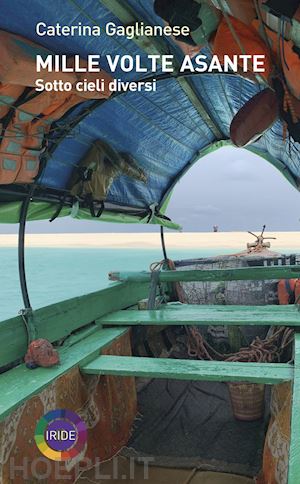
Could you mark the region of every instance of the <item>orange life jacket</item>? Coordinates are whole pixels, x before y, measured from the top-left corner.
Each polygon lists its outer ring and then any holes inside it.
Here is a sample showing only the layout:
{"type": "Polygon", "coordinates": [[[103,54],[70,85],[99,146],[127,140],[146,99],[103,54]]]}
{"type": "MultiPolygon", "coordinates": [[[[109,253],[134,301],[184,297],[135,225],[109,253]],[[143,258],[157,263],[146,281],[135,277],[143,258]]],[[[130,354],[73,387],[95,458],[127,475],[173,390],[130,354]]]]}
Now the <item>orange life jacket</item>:
{"type": "MultiPolygon", "coordinates": [[[[256,18],[256,11],[254,5],[253,0],[222,0],[221,4],[223,8],[225,8],[226,12],[237,19],[246,24],[250,25],[252,21],[256,18]]],[[[216,0],[212,0],[212,2],[216,8],[220,8],[219,2],[216,0]]]]}
{"type": "MultiPolygon", "coordinates": [[[[23,103],[13,111],[12,116],[9,122],[2,131],[2,139],[0,147],[0,184],[21,183],[31,183],[38,172],[40,155],[43,149],[44,139],[45,135],[49,132],[52,122],[58,119],[71,107],[83,101],[82,99],[73,94],[61,92],[46,92],[44,91],[34,98],[23,103]]],[[[1,95],[5,95],[5,89],[0,88],[1,95]]]]}
{"type": "Polygon", "coordinates": [[[279,305],[293,304],[295,301],[295,288],[297,283],[298,283],[299,291],[300,294],[300,287],[299,280],[297,279],[283,279],[278,282],[277,290],[278,294],[279,305]]]}
{"type": "MultiPolygon", "coordinates": [[[[243,52],[234,37],[225,18],[222,19],[220,23],[213,42],[213,53],[217,55],[221,58],[225,55],[233,56],[234,55],[240,55],[244,53],[248,55],[265,55],[265,72],[259,74],[266,80],[268,80],[272,72],[272,60],[268,48],[260,37],[256,29],[251,25],[247,25],[234,17],[230,16],[231,23],[244,50],[243,52]]],[[[243,67],[242,60],[239,66],[243,67]]]]}
{"type": "MultiPolygon", "coordinates": [[[[44,146],[45,135],[49,132],[51,124],[62,117],[70,108],[84,101],[85,98],[107,98],[110,94],[108,86],[111,76],[105,72],[100,72],[105,84],[104,91],[92,93],[88,92],[79,95],[75,88],[70,92],[43,91],[34,96],[35,90],[27,87],[34,86],[37,77],[36,68],[36,55],[41,53],[52,54],[50,51],[19,36],[0,30],[0,131],[1,135],[0,144],[0,184],[23,183],[32,183],[38,172],[40,155],[44,146]]],[[[44,81],[59,79],[71,82],[73,86],[75,81],[80,80],[80,75],[74,73],[50,72],[44,71],[43,76],[44,81]]],[[[94,80],[99,74],[85,72],[84,77],[89,81],[94,80]]]]}
{"type": "MultiPolygon", "coordinates": [[[[269,41],[270,46],[276,58],[279,65],[281,65],[287,84],[292,94],[298,99],[300,99],[300,58],[298,54],[293,50],[294,45],[292,41],[288,41],[280,38],[280,44],[278,44],[278,33],[265,26],[265,30],[269,41]]],[[[261,25],[259,21],[255,20],[252,24],[256,31],[262,35],[262,29],[261,25]]]]}
{"type": "Polygon", "coordinates": [[[294,292],[295,298],[295,302],[296,304],[300,304],[300,279],[297,279],[295,285],[294,292]]]}

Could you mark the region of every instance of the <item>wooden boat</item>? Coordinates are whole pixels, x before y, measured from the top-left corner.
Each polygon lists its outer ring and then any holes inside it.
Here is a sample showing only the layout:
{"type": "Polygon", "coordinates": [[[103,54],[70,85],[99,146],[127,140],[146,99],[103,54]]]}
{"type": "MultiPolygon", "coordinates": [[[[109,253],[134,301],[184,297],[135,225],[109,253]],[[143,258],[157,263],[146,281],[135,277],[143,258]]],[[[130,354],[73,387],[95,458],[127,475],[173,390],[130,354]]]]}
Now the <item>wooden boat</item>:
{"type": "MultiPolygon", "coordinates": [[[[43,467],[43,459],[39,457],[38,468],[30,467],[39,454],[38,449],[30,443],[34,426],[39,418],[53,408],[70,408],[77,411],[89,425],[89,435],[92,442],[80,468],[80,472],[98,462],[96,458],[105,460],[113,456],[128,442],[136,413],[137,394],[134,378],[153,379],[183,380],[190,382],[248,382],[275,385],[294,380],[295,367],[286,363],[240,363],[132,356],[130,334],[138,327],[213,325],[232,325],[257,327],[269,325],[296,327],[298,323],[298,310],[293,306],[264,305],[258,306],[235,306],[195,305],[167,303],[156,309],[138,309],[138,302],[149,297],[149,286],[154,273],[144,272],[139,273],[130,272],[110,275],[114,279],[119,279],[113,286],[98,292],[56,304],[33,312],[32,325],[25,325],[22,315],[1,324],[1,366],[4,370],[9,364],[10,369],[1,375],[1,418],[2,451],[9,456],[8,463],[13,459],[13,470],[16,483],[24,470],[33,476],[47,474],[48,467],[43,467]],[[45,338],[54,343],[60,355],[60,364],[49,368],[37,368],[31,371],[23,364],[19,364],[21,355],[25,353],[29,339],[45,338]]],[[[189,281],[258,280],[286,278],[294,278],[299,272],[298,266],[288,266],[251,267],[247,268],[173,271],[159,271],[160,282],[189,281]]],[[[221,464],[215,455],[214,470],[245,472],[251,475],[250,467],[236,463],[221,464]]],[[[263,424],[260,420],[256,430],[256,444],[260,439],[261,444],[263,424]]],[[[197,464],[203,471],[212,468],[211,460],[197,464]]],[[[49,478],[59,481],[54,461],[49,478]]],[[[65,474],[78,478],[78,469],[76,465],[65,474]]],[[[11,468],[5,461],[2,468],[4,479],[11,468]]],[[[195,465],[195,458],[182,463],[183,468],[195,465]]],[[[62,466],[60,473],[65,476],[62,466]]],[[[126,457],[133,459],[130,453],[126,457]]],[[[295,343],[297,349],[297,333],[295,343]]]]}
{"type": "MultiPolygon", "coordinates": [[[[35,310],[31,305],[26,283],[24,241],[27,221],[69,216],[97,221],[160,225],[165,264],[167,259],[163,228],[180,228],[166,216],[169,198],[178,181],[196,161],[223,146],[242,146],[265,159],[278,169],[297,190],[300,186],[299,143],[299,2],[286,1],[283,6],[272,0],[261,2],[207,2],[205,12],[215,8],[213,19],[221,19],[208,39],[197,28],[191,40],[193,49],[211,56],[214,48],[222,51],[222,34],[240,56],[239,36],[247,30],[246,51],[256,45],[263,49],[269,62],[266,76],[213,73],[187,75],[178,69],[185,53],[191,48],[169,37],[120,37],[92,35],[88,43],[83,36],[40,36],[35,27],[42,19],[50,26],[60,23],[68,27],[88,24],[101,25],[110,22],[129,27],[137,22],[152,25],[165,25],[154,10],[152,1],[124,0],[28,2],[1,0],[0,106],[3,110],[0,161],[0,223],[19,223],[19,273],[24,306],[19,315],[0,324],[0,482],[4,484],[82,482],[86,481],[101,482],[100,464],[106,462],[104,469],[117,482],[149,480],[138,465],[138,459],[142,459],[142,470],[149,469],[152,482],[224,482],[250,483],[256,476],[260,484],[298,484],[300,464],[299,429],[300,360],[299,313],[297,305],[259,304],[183,304],[174,297],[174,284],[191,282],[266,281],[298,279],[300,266],[293,261],[284,265],[249,265],[231,268],[166,269],[141,272],[119,272],[109,275],[114,283],[105,289],[35,310]],[[145,391],[143,409],[147,416],[142,443],[151,435],[159,454],[133,444],[138,433],[132,431],[138,412],[138,388],[142,387],[141,379],[168,382],[186,398],[189,386],[219,382],[267,385],[272,386],[271,420],[232,424],[237,434],[225,434],[222,449],[214,446],[218,439],[193,418],[174,435],[167,432],[168,415],[161,412],[163,387],[155,387],[149,408],[145,391]],[[113,75],[121,81],[158,81],[158,92],[110,92],[107,85],[111,78],[107,63],[103,61],[103,92],[89,95],[36,96],[32,89],[34,55],[78,54],[82,62],[92,51],[117,55],[128,50],[147,64],[149,55],[174,55],[174,73],[141,78],[133,72],[125,73],[118,70],[113,75]],[[293,357],[280,362],[230,361],[156,356],[149,345],[142,357],[134,351],[142,336],[149,342],[156,328],[170,328],[169,337],[178,329],[207,325],[231,327],[272,328],[295,328],[293,357]],[[77,432],[79,451],[70,446],[62,460],[60,451],[45,445],[45,416],[62,411],[76,413],[87,438],[81,441],[77,432]],[[215,449],[215,454],[202,459],[200,453],[191,455],[193,438],[205,429],[202,446],[215,449]],[[253,442],[251,460],[244,448],[244,465],[239,460],[245,441],[253,442]],[[269,45],[275,34],[281,43],[279,58],[269,45]],[[150,431],[155,422],[151,417],[163,416],[156,435],[150,431]],[[158,435],[167,437],[165,455],[159,444],[158,435]],[[114,457],[122,450],[120,466],[116,472],[114,457]],[[196,45],[200,35],[207,45],[196,45]],[[258,108],[261,123],[254,123],[258,108]],[[123,450],[131,444],[136,453],[123,450]],[[247,456],[253,465],[246,467],[247,456]]],[[[233,422],[229,400],[222,393],[220,415],[233,422]]],[[[170,419],[177,423],[175,403],[170,419]]],[[[205,397],[198,409],[197,419],[204,408],[205,397]]],[[[196,387],[206,396],[208,387],[196,387]]],[[[45,74],[47,82],[53,81],[52,73],[45,74]]]]}

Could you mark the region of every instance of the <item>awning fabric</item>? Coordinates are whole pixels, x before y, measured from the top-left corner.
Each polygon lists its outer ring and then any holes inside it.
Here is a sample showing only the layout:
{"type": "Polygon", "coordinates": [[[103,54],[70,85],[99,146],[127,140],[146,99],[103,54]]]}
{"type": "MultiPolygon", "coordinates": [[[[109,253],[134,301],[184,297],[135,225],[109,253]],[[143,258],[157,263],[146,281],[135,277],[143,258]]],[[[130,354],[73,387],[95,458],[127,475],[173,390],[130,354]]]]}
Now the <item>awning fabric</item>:
{"type": "MultiPolygon", "coordinates": [[[[130,152],[149,177],[147,184],[122,176],[116,179],[110,189],[107,200],[109,204],[121,206],[124,210],[121,217],[116,212],[116,217],[122,222],[134,222],[162,223],[160,217],[138,217],[126,213],[126,206],[146,211],[153,210],[156,214],[165,210],[161,206],[178,178],[201,156],[222,145],[193,104],[176,79],[168,79],[159,82],[157,92],[138,92],[122,94],[101,104],[81,120],[66,136],[61,136],[64,131],[92,102],[85,102],[69,112],[59,124],[60,129],[52,133],[49,146],[51,155],[39,182],[42,187],[57,190],[65,189],[73,169],[95,140],[101,139],[111,144],[115,149],[130,152]]],[[[100,37],[40,37],[35,32],[36,23],[42,21],[49,25],[76,25],[80,22],[85,25],[102,25],[110,21],[120,24],[120,20],[111,13],[100,1],[88,0],[52,0],[48,2],[41,0],[2,0],[1,9],[6,15],[1,15],[0,28],[26,37],[60,54],[80,54],[83,58],[90,54],[140,54],[146,63],[147,54],[132,41],[122,37],[107,37],[103,31],[100,37]]],[[[212,74],[203,74],[188,78],[199,98],[221,133],[223,140],[228,140],[230,121],[243,104],[259,91],[259,86],[239,76],[212,74]]],[[[283,125],[279,119],[265,135],[249,148],[272,163],[297,187],[300,176],[299,143],[283,141],[283,125]]],[[[154,14],[152,0],[128,0],[129,4],[135,13],[147,23],[158,24],[162,21],[154,14]]],[[[115,76],[124,80],[137,80],[142,74],[117,72],[115,76]]],[[[48,218],[49,208],[43,204],[38,218],[48,218]]],[[[173,45],[179,59],[182,53],[173,45]]],[[[8,209],[10,204],[2,203],[2,209],[8,209]]],[[[1,212],[0,221],[8,221],[1,212]]],[[[74,216],[85,216],[82,210],[74,216]]],[[[65,210],[60,215],[69,214],[70,210],[65,210]]],[[[165,38],[164,43],[173,42],[165,38]]]]}

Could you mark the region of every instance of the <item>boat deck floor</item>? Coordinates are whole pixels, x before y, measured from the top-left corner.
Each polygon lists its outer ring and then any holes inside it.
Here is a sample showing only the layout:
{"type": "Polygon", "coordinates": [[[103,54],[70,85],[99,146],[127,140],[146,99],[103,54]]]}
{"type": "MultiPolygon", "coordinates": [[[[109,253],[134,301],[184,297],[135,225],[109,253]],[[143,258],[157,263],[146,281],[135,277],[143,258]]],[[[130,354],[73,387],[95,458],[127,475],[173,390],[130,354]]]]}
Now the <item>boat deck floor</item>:
{"type": "Polygon", "coordinates": [[[148,467],[135,460],[125,457],[119,456],[111,460],[102,464],[100,468],[93,468],[81,475],[75,484],[97,483],[112,482],[116,484],[171,484],[253,484],[253,479],[241,476],[231,474],[215,472],[199,471],[195,469],[165,468],[153,465],[148,467]]]}
{"type": "Polygon", "coordinates": [[[145,383],[138,393],[138,409],[140,414],[135,423],[131,439],[128,443],[128,448],[141,456],[154,456],[156,465],[185,467],[243,475],[253,477],[257,475],[261,469],[265,432],[269,416],[269,391],[266,392],[265,416],[259,420],[253,421],[239,421],[234,418],[227,384],[219,382],[186,381],[155,379],[145,383]]]}

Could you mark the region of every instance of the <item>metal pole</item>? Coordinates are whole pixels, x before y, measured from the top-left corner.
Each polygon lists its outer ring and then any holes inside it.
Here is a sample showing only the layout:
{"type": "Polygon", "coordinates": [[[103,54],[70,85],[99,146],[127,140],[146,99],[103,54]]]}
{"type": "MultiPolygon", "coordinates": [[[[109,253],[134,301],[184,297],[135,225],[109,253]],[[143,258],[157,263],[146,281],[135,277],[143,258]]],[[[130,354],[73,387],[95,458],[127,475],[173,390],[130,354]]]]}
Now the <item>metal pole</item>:
{"type": "Polygon", "coordinates": [[[164,227],[162,226],[160,226],[161,241],[162,249],[164,257],[164,260],[167,260],[168,259],[167,255],[165,242],[164,235],[164,227]]]}
{"type": "Polygon", "coordinates": [[[32,309],[29,298],[26,279],[25,264],[25,235],[26,221],[28,210],[32,195],[33,191],[33,186],[31,189],[27,197],[22,203],[20,213],[19,223],[18,242],[18,260],[19,274],[19,278],[24,306],[25,309],[32,309]]]}

